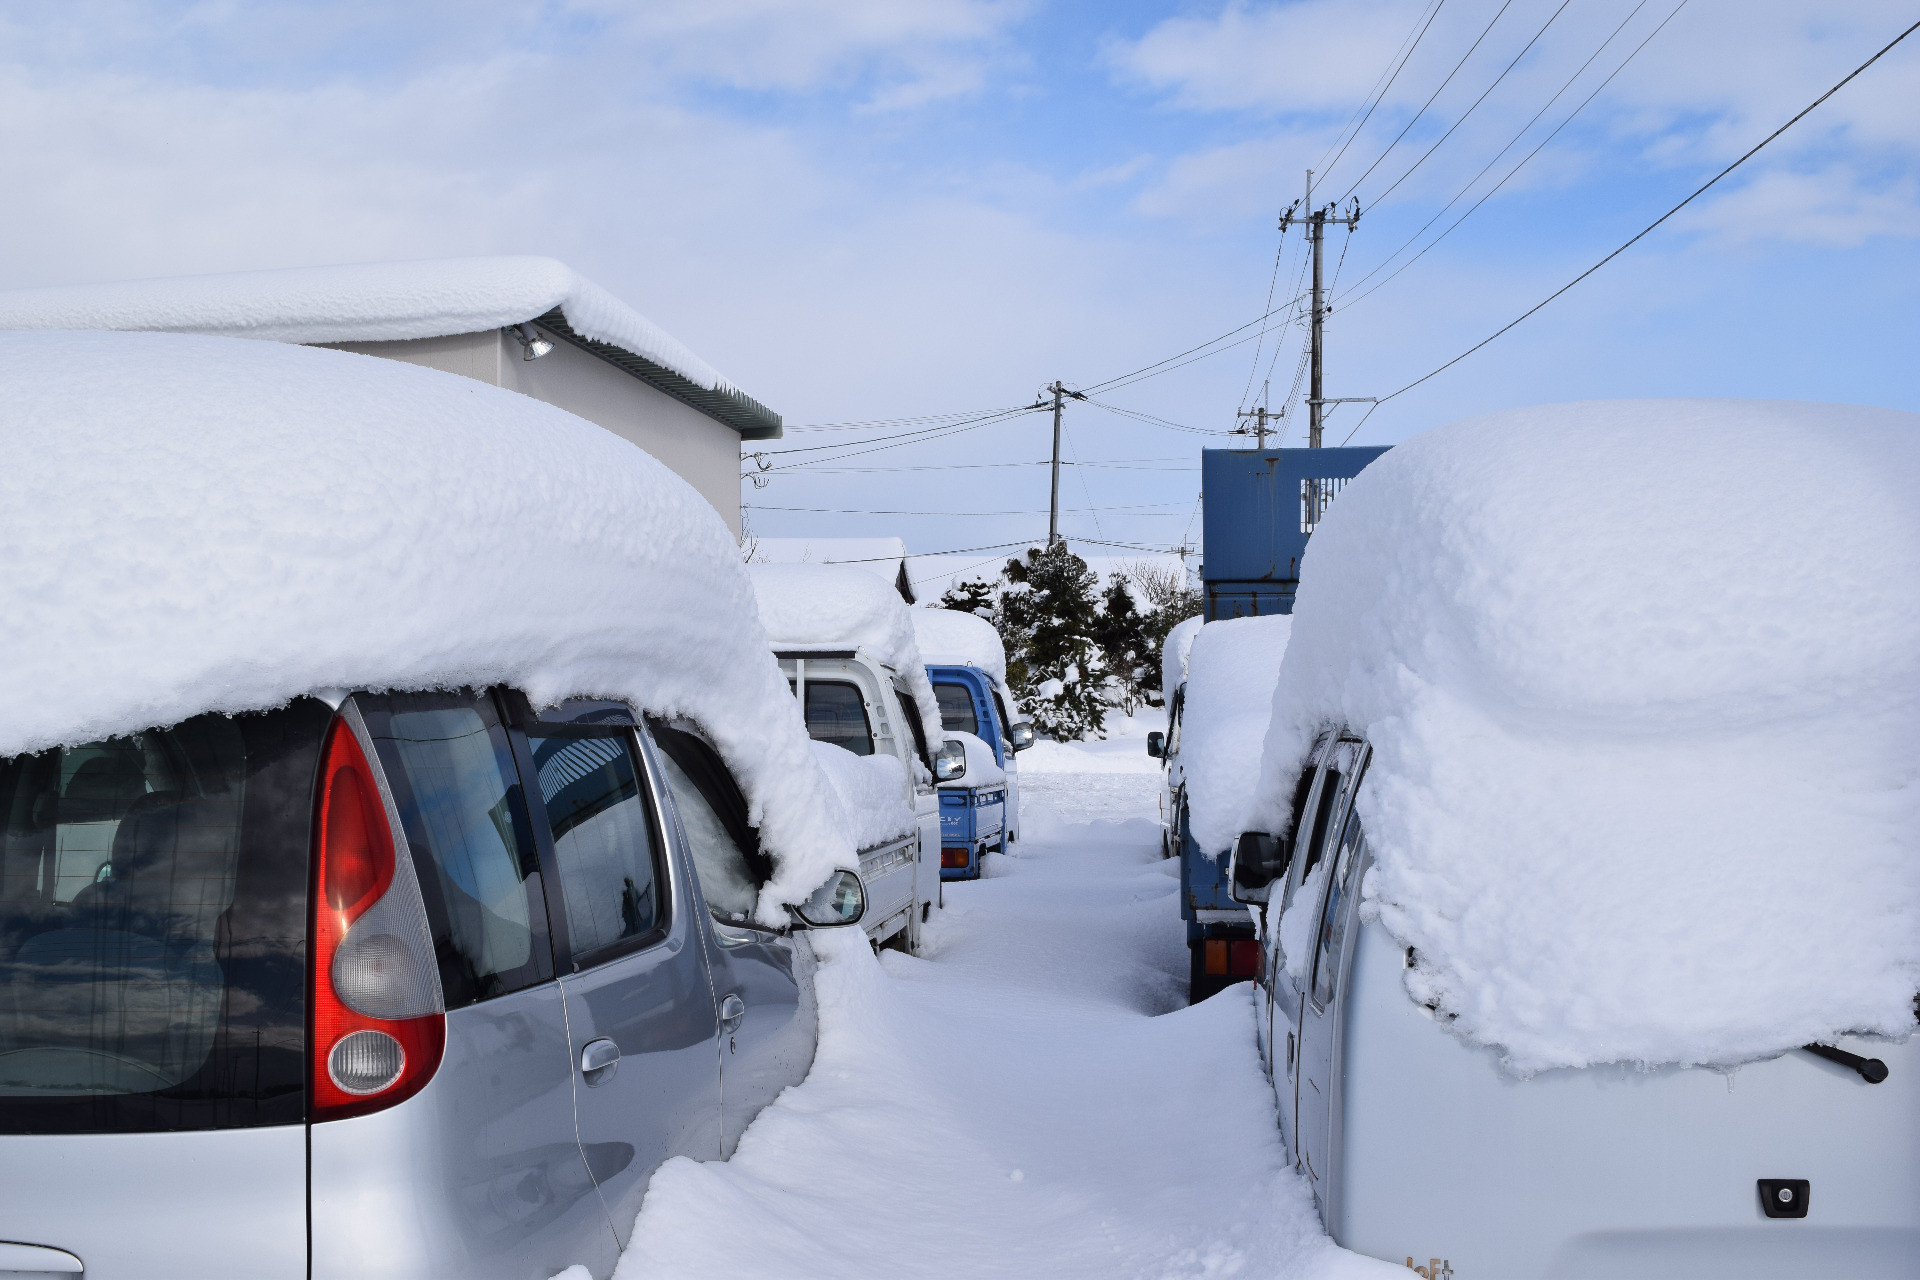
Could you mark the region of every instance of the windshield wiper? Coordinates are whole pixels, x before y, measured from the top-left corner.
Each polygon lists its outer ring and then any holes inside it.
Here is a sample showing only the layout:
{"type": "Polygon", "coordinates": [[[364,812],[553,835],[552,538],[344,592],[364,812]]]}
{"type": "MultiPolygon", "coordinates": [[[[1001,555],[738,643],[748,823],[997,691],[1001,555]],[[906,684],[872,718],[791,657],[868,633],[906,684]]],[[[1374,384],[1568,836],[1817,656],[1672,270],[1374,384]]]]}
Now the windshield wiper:
{"type": "Polygon", "coordinates": [[[1889,1072],[1884,1062],[1876,1058],[1866,1058],[1833,1046],[1813,1043],[1802,1046],[1805,1051],[1853,1070],[1870,1084],[1878,1084],[1887,1079],[1889,1072]]]}

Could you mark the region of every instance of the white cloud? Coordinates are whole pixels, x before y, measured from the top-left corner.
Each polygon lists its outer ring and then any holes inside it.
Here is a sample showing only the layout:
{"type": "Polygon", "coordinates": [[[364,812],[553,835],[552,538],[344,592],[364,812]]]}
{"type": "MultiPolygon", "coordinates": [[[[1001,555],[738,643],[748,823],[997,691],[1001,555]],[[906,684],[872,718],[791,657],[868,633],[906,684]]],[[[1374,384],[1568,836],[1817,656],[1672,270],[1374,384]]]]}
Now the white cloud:
{"type": "Polygon", "coordinates": [[[1677,226],[1707,233],[1733,245],[1768,240],[1851,248],[1877,236],[1920,237],[1920,185],[1910,176],[1891,182],[1876,182],[1845,166],[1831,166],[1814,173],[1770,171],[1695,211],[1690,207],[1674,220],[1677,226]]]}

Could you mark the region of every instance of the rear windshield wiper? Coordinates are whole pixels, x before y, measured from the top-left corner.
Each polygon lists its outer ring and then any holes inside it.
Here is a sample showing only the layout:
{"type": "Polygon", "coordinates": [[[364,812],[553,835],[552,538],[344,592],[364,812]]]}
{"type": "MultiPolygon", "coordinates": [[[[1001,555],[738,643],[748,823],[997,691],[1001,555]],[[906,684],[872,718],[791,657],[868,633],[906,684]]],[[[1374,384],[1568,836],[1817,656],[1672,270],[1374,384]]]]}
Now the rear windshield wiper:
{"type": "Polygon", "coordinates": [[[1882,1060],[1875,1058],[1866,1058],[1833,1046],[1813,1043],[1802,1046],[1805,1051],[1853,1070],[1870,1084],[1882,1083],[1888,1076],[1888,1068],[1882,1060]]]}

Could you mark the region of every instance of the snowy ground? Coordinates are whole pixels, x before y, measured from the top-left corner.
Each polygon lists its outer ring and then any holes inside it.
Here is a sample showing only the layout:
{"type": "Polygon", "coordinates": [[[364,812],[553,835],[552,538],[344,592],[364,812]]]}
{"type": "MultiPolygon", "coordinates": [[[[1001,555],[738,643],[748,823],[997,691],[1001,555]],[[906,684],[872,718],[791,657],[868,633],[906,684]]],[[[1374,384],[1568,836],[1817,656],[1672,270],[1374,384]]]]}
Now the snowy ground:
{"type": "Polygon", "coordinates": [[[670,1162],[657,1173],[618,1277],[889,1277],[1248,1277],[1387,1276],[1387,1268],[1335,1249],[1320,1232],[1303,1185],[1284,1164],[1254,1044],[1247,986],[1184,1008],[1185,961],[1174,864],[1160,859],[1155,807],[1159,776],[1144,753],[1143,730],[1084,747],[1042,743],[1022,758],[1025,835],[1015,856],[991,858],[985,880],[949,885],[924,958],[843,947],[819,972],[823,1035],[811,1076],[760,1115],[728,1163],[670,1162]]]}

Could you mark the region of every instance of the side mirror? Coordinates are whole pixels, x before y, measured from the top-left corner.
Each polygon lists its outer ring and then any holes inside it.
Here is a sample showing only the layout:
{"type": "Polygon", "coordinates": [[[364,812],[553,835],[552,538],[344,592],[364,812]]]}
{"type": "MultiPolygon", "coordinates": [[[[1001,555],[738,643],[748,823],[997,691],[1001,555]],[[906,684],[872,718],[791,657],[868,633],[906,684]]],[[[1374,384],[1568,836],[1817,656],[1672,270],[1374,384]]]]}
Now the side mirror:
{"type": "Polygon", "coordinates": [[[1287,855],[1289,848],[1267,833],[1245,832],[1238,837],[1233,848],[1229,878],[1231,899],[1244,904],[1262,904],[1267,903],[1275,880],[1283,880],[1287,869],[1287,855]]]}
{"type": "Polygon", "coordinates": [[[1165,758],[1165,733],[1160,731],[1152,731],[1147,736],[1147,753],[1151,758],[1161,759],[1165,758]]]}
{"type": "Polygon", "coordinates": [[[934,756],[934,770],[936,782],[944,782],[956,780],[964,776],[966,771],[966,756],[964,744],[957,740],[947,740],[934,756]]]}
{"type": "Polygon", "coordinates": [[[789,912],[800,925],[811,928],[831,928],[857,924],[864,916],[866,905],[864,886],[856,872],[842,869],[837,871],[803,903],[789,908],[789,912]]]}
{"type": "Polygon", "coordinates": [[[1031,747],[1036,740],[1035,730],[1029,722],[1023,721],[1013,724],[1008,731],[1008,737],[1014,751],[1019,752],[1031,747]]]}

